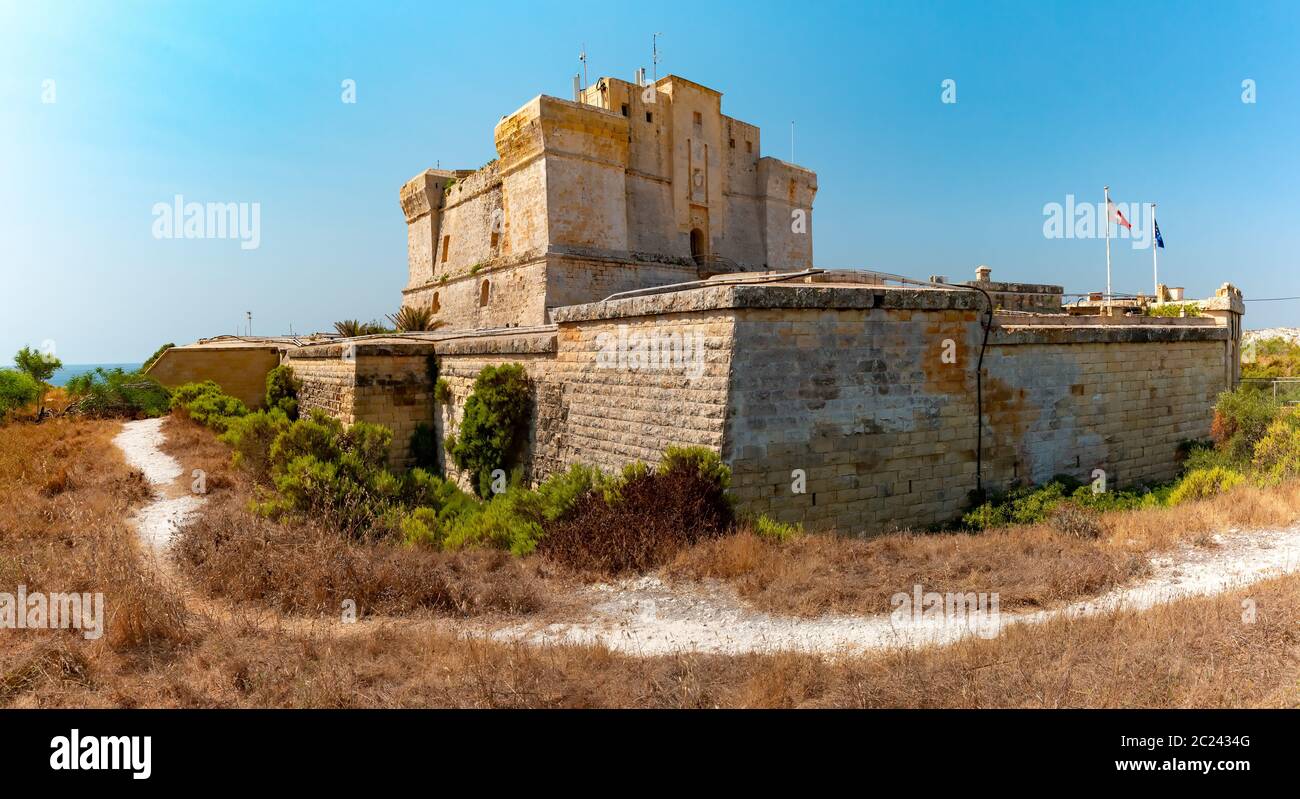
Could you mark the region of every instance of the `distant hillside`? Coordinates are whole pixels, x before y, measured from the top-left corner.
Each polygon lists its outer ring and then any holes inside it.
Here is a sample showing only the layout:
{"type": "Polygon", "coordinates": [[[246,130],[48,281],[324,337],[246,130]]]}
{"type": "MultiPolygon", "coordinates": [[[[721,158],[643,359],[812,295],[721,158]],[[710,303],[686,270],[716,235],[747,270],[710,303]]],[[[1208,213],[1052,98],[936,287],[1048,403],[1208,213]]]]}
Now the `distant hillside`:
{"type": "Polygon", "coordinates": [[[1300,344],[1300,327],[1276,327],[1257,330],[1248,330],[1243,333],[1243,342],[1262,341],[1272,339],[1281,339],[1293,344],[1300,344]]]}

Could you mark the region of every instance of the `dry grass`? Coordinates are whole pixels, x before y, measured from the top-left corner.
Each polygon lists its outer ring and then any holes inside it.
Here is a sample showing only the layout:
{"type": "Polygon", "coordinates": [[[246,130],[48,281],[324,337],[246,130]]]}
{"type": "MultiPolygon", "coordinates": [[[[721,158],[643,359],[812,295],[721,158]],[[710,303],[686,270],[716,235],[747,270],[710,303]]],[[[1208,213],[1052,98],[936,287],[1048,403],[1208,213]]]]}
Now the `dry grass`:
{"type": "MultiPolygon", "coordinates": [[[[149,491],[121,462],[110,442],[119,425],[105,421],[55,421],[0,427],[0,591],[24,582],[31,590],[104,590],[111,614],[105,639],[90,642],[70,631],[0,631],[0,706],[235,707],[1147,707],[1295,706],[1300,703],[1300,576],[1281,578],[1230,596],[1184,601],[1150,611],[1013,628],[996,641],[973,639],[943,648],[835,658],[796,654],[635,658],[592,647],[528,647],[461,638],[448,625],[396,620],[306,629],[255,614],[188,611],[141,562],[125,518],[149,491]],[[1248,597],[1256,603],[1257,621],[1243,623],[1241,601],[1248,597]]],[[[760,604],[784,590],[804,591],[807,607],[845,607],[876,601],[851,589],[864,579],[919,580],[933,591],[1002,579],[1023,604],[1049,601],[1071,585],[1087,591],[1130,554],[1185,541],[1224,526],[1268,526],[1291,520],[1299,490],[1245,491],[1230,498],[1163,512],[1104,519],[1108,533],[1095,543],[1032,527],[978,536],[896,536],[864,542],[814,536],[782,547],[745,534],[720,539],[682,555],[675,569],[710,569],[729,580],[755,579],[760,604]],[[773,570],[777,556],[794,565],[790,574],[773,570]],[[873,579],[869,559],[891,564],[873,579]],[[1065,572],[1083,564],[1088,575],[1069,578],[1065,572]],[[775,575],[762,586],[753,574],[775,575]]],[[[345,555],[298,532],[261,586],[292,579],[292,568],[338,580],[356,570],[375,569],[361,585],[400,580],[405,563],[361,565],[368,552],[345,555]],[[311,562],[321,556],[341,564],[327,569],[311,562]]],[[[241,523],[239,475],[209,504],[228,533],[241,523]]],[[[437,563],[439,568],[480,578],[509,567],[470,559],[437,563]]],[[[204,461],[196,449],[180,453],[185,467],[204,461]]],[[[267,554],[252,550],[238,559],[256,561],[267,554]]],[[[285,604],[272,593],[254,603],[285,604]]],[[[208,463],[208,474],[222,474],[222,463],[208,463]]]]}
{"type": "Polygon", "coordinates": [[[182,463],[186,476],[197,468],[206,472],[210,499],[201,516],[180,532],[173,553],[184,574],[209,596],[244,602],[257,602],[281,612],[339,616],[344,600],[352,600],[358,616],[402,614],[423,610],[462,616],[496,613],[515,615],[533,612],[543,604],[541,587],[534,574],[536,564],[523,562],[497,550],[448,554],[382,542],[360,542],[312,522],[274,522],[251,513],[247,508],[257,489],[244,470],[231,467],[231,450],[207,429],[189,419],[172,416],[164,425],[166,441],[162,449],[182,463]]]}
{"type": "Polygon", "coordinates": [[[532,565],[499,550],[445,553],[387,543],[360,543],[311,522],[276,523],[254,515],[239,504],[239,500],[214,498],[198,520],[182,529],[173,552],[183,572],[210,596],[241,601],[257,601],[282,612],[340,614],[345,599],[353,601],[358,615],[407,613],[422,609],[462,616],[490,613],[519,614],[532,612],[542,605],[541,591],[532,571],[532,565]]]}
{"type": "Polygon", "coordinates": [[[1146,572],[1146,561],[1130,553],[1108,550],[1091,542],[1038,526],[973,534],[894,534],[868,539],[852,539],[828,535],[805,535],[781,545],[746,531],[687,550],[668,569],[670,576],[688,579],[719,578],[732,584],[743,599],[761,610],[811,617],[829,612],[848,613],[889,612],[892,594],[911,591],[918,583],[928,592],[999,592],[1002,609],[1037,607],[1104,591],[1146,572]]]}
{"type": "Polygon", "coordinates": [[[110,442],[120,427],[115,422],[56,419],[37,424],[18,421],[0,428],[0,591],[13,594],[21,584],[29,591],[104,593],[104,637],[91,645],[74,630],[45,633],[0,629],[0,704],[25,686],[55,678],[51,675],[83,672],[71,666],[80,656],[69,645],[149,656],[181,646],[188,640],[187,615],[181,602],[165,590],[157,575],[137,557],[133,534],[125,521],[131,509],[150,495],[143,476],[126,468],[110,442]]]}
{"type": "Polygon", "coordinates": [[[748,530],[687,549],[666,569],[671,577],[688,580],[719,579],[732,585],[749,604],[766,611],[810,617],[829,612],[868,613],[889,611],[889,597],[920,583],[927,592],[998,592],[1003,609],[1047,606],[1101,593],[1147,574],[1149,554],[1184,545],[1212,545],[1211,534],[1233,528],[1246,529],[1288,526],[1300,519],[1300,483],[1264,489],[1243,484],[1224,496],[1174,507],[1101,514],[1096,521],[1101,533],[1097,538],[1081,537],[1066,519],[977,533],[897,533],[866,539],[824,535],[805,535],[783,544],[761,538],[748,530]]]}

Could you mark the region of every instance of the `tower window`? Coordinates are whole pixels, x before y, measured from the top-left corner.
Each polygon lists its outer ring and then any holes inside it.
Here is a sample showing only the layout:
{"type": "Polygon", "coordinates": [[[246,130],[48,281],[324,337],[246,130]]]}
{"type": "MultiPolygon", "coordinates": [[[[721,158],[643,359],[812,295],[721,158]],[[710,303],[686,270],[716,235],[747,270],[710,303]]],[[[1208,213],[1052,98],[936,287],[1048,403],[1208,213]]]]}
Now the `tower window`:
{"type": "Polygon", "coordinates": [[[486,306],[490,296],[490,286],[489,281],[485,279],[481,282],[479,302],[480,307],[486,306]]]}
{"type": "Polygon", "coordinates": [[[746,149],[748,153],[752,153],[753,151],[752,141],[747,141],[746,144],[746,149]]]}
{"type": "Polygon", "coordinates": [[[736,144],[734,138],[730,139],[729,140],[729,148],[734,149],[736,144]]]}
{"type": "Polygon", "coordinates": [[[627,117],[629,114],[629,105],[625,103],[621,105],[621,112],[623,116],[627,117]]]}
{"type": "Polygon", "coordinates": [[[702,116],[701,112],[696,111],[693,115],[694,124],[698,126],[702,124],[702,116]]]}
{"type": "Polygon", "coordinates": [[[646,111],[645,116],[646,122],[651,123],[653,122],[653,116],[652,112],[646,111]]]}

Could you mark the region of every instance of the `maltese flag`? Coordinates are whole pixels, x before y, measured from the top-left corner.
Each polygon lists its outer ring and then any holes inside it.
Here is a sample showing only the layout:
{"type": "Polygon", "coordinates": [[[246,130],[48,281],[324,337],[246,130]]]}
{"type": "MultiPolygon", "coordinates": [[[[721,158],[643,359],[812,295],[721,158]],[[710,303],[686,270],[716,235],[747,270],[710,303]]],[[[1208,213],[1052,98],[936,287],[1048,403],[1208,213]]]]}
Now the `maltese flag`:
{"type": "Polygon", "coordinates": [[[1115,204],[1107,197],[1107,208],[1109,219],[1130,230],[1132,226],[1115,204]]]}

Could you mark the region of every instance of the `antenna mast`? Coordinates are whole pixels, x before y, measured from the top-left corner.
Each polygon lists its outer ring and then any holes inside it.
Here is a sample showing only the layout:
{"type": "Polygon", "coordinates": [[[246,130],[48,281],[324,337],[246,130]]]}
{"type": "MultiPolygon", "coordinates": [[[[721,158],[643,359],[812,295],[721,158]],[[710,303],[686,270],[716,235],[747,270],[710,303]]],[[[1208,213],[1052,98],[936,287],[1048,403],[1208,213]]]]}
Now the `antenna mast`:
{"type": "Polygon", "coordinates": [[[653,80],[657,83],[657,65],[659,62],[659,58],[657,48],[657,37],[664,34],[660,32],[652,33],[652,62],[653,80]]]}
{"type": "Polygon", "coordinates": [[[585,43],[583,43],[579,58],[583,66],[583,81],[582,88],[585,89],[588,84],[587,65],[587,54],[585,48],[585,43]]]}

